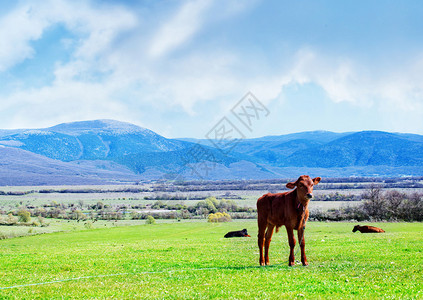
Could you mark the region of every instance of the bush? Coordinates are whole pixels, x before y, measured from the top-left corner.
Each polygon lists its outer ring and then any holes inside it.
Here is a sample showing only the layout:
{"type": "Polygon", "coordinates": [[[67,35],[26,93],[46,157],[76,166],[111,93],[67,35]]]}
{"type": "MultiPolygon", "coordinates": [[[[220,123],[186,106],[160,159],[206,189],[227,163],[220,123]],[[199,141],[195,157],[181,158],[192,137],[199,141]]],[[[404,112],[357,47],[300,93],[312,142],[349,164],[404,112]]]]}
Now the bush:
{"type": "Polygon", "coordinates": [[[43,217],[39,216],[38,217],[38,223],[43,227],[47,226],[46,222],[45,224],[45,219],[43,217]]]}
{"type": "Polygon", "coordinates": [[[156,222],[156,221],[153,216],[149,215],[148,215],[146,220],[146,224],[155,224],[156,222]]]}
{"type": "Polygon", "coordinates": [[[17,218],[12,215],[12,213],[9,213],[6,219],[6,222],[9,224],[16,224],[18,222],[17,218]]]}
{"type": "Polygon", "coordinates": [[[84,225],[85,228],[88,229],[93,229],[93,223],[91,221],[87,221],[84,225]]]}
{"type": "Polygon", "coordinates": [[[87,219],[87,216],[81,211],[77,209],[78,210],[75,210],[71,213],[69,217],[71,218],[69,219],[78,220],[83,220],[87,219]]]}
{"type": "Polygon", "coordinates": [[[27,223],[31,221],[31,213],[29,211],[22,209],[18,211],[19,222],[27,223]]]}
{"type": "Polygon", "coordinates": [[[232,219],[230,215],[226,213],[216,212],[218,213],[215,213],[209,214],[208,218],[208,222],[216,222],[214,223],[221,222],[228,222],[232,221],[232,219]]]}
{"type": "Polygon", "coordinates": [[[151,208],[154,209],[166,209],[167,207],[167,205],[162,201],[159,200],[157,201],[153,204],[151,208]]]}
{"type": "Polygon", "coordinates": [[[375,185],[371,185],[367,191],[362,194],[363,203],[362,208],[372,219],[377,220],[383,220],[387,213],[386,202],[380,186],[375,185]]]}

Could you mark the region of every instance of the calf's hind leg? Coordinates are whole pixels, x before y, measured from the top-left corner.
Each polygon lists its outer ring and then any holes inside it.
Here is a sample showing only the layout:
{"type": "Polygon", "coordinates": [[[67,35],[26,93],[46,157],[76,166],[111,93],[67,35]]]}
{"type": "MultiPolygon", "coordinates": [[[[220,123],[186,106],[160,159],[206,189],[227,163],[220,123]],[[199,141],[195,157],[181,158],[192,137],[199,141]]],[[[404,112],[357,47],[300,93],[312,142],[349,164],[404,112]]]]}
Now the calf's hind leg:
{"type": "Polygon", "coordinates": [[[269,265],[269,248],[273,233],[274,229],[275,226],[271,224],[267,224],[267,228],[265,236],[265,246],[264,244],[265,250],[265,258],[264,256],[265,261],[265,265],[269,265]]]}
{"type": "Polygon", "coordinates": [[[267,221],[261,222],[259,217],[258,222],[258,244],[260,255],[259,260],[259,264],[262,266],[266,265],[265,264],[265,262],[263,252],[263,248],[265,240],[265,234],[267,225],[267,221]]]}

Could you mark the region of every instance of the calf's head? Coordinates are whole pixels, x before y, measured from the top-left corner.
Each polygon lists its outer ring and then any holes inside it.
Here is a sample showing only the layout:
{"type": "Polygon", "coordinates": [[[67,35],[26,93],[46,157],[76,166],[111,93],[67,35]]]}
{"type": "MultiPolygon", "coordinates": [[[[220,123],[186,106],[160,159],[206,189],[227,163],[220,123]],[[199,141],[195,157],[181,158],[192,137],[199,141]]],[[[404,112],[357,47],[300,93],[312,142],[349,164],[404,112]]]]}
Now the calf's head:
{"type": "Polygon", "coordinates": [[[353,232],[355,232],[360,229],[358,228],[361,226],[357,225],[356,226],[355,225],[352,231],[353,232]]]}
{"type": "Polygon", "coordinates": [[[241,231],[245,237],[252,237],[248,234],[247,230],[248,229],[244,229],[241,231]]]}
{"type": "Polygon", "coordinates": [[[286,184],[286,188],[292,189],[297,188],[297,196],[303,205],[307,204],[310,199],[313,198],[313,187],[319,183],[321,179],[321,177],[317,177],[312,179],[307,175],[302,175],[294,182],[290,182],[286,184]]]}

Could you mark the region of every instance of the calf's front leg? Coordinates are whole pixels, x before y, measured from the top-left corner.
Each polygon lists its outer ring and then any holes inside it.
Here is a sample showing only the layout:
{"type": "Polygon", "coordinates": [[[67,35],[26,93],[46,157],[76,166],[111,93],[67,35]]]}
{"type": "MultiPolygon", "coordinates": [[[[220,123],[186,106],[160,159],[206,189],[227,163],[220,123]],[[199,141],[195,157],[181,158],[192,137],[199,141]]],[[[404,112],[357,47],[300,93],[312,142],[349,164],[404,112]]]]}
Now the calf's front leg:
{"type": "Polygon", "coordinates": [[[290,253],[288,266],[294,266],[295,264],[294,250],[296,242],[295,239],[294,235],[293,228],[286,227],[286,229],[288,237],[288,241],[290,248],[290,253]]]}
{"type": "Polygon", "coordinates": [[[305,244],[304,229],[302,228],[303,229],[299,229],[297,233],[298,233],[298,240],[300,241],[301,255],[301,261],[303,265],[303,266],[307,266],[308,264],[305,253],[305,244]]]}

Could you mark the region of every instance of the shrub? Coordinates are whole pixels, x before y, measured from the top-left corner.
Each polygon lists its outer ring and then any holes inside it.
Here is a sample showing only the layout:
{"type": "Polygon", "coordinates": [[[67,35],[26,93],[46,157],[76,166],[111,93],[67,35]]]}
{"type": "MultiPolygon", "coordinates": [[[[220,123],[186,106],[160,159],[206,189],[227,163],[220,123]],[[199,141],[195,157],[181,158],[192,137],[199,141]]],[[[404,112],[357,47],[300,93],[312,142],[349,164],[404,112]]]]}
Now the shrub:
{"type": "Polygon", "coordinates": [[[131,211],[130,216],[131,219],[134,220],[141,219],[141,214],[135,211],[131,211]]]}
{"type": "Polygon", "coordinates": [[[102,203],[104,202],[98,201],[95,207],[97,210],[101,210],[106,206],[102,203]]]}
{"type": "Polygon", "coordinates": [[[46,222],[45,224],[45,220],[42,216],[38,216],[38,220],[39,224],[43,227],[47,226],[46,222]]]}
{"type": "Polygon", "coordinates": [[[6,223],[11,224],[16,224],[18,222],[17,218],[12,215],[12,213],[9,213],[6,219],[6,223]]]}
{"type": "Polygon", "coordinates": [[[31,213],[29,211],[22,209],[18,211],[19,222],[27,223],[31,221],[31,213]]]}
{"type": "Polygon", "coordinates": [[[167,207],[167,206],[163,201],[159,200],[157,201],[153,204],[151,208],[154,209],[163,209],[161,208],[166,209],[167,207]]]}
{"type": "Polygon", "coordinates": [[[367,191],[363,193],[362,197],[363,201],[362,208],[372,219],[379,220],[383,220],[387,213],[385,204],[385,200],[383,196],[382,190],[380,186],[372,184],[367,191]]]}
{"type": "Polygon", "coordinates": [[[93,223],[91,221],[87,221],[84,225],[84,227],[88,229],[92,229],[93,227],[93,223]]]}
{"type": "Polygon", "coordinates": [[[226,213],[216,212],[218,213],[215,213],[209,214],[208,218],[208,222],[216,222],[214,223],[221,222],[228,222],[232,221],[232,219],[230,215],[226,213]]]}
{"type": "Polygon", "coordinates": [[[146,224],[155,224],[156,222],[156,221],[153,216],[149,215],[148,215],[146,220],[146,224]]]}
{"type": "Polygon", "coordinates": [[[88,217],[86,215],[79,210],[77,210],[79,209],[75,210],[70,214],[70,218],[74,220],[84,220],[88,217]]]}

